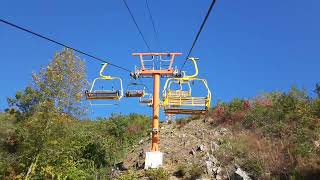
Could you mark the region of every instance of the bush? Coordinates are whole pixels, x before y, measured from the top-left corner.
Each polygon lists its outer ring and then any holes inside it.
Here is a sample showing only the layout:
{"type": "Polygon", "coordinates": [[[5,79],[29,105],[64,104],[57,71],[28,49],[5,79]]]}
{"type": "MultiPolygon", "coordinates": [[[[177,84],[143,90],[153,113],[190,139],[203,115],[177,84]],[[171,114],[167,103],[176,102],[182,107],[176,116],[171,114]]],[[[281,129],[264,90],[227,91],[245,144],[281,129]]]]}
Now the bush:
{"type": "Polygon", "coordinates": [[[193,120],[190,118],[180,118],[176,120],[176,124],[177,124],[179,128],[183,127],[187,124],[193,120]]]}
{"type": "Polygon", "coordinates": [[[120,180],[136,180],[140,177],[139,176],[136,172],[132,170],[128,170],[125,174],[123,174],[119,177],[117,178],[120,180]]]}
{"type": "Polygon", "coordinates": [[[188,170],[186,165],[179,165],[176,172],[173,174],[177,177],[183,177],[187,174],[188,170]]]}
{"type": "Polygon", "coordinates": [[[313,105],[314,115],[318,117],[319,119],[320,117],[320,99],[316,99],[313,103],[313,105]]]}
{"type": "Polygon", "coordinates": [[[214,120],[210,123],[216,126],[221,125],[234,125],[242,121],[244,118],[246,114],[251,108],[250,101],[236,98],[231,101],[232,102],[226,103],[219,103],[213,110],[213,111],[209,113],[209,116],[214,120]]]}
{"type": "Polygon", "coordinates": [[[188,171],[190,178],[190,180],[195,180],[201,178],[201,177],[203,174],[204,173],[202,168],[198,165],[194,165],[189,169],[189,173],[188,171]]]}
{"type": "Polygon", "coordinates": [[[248,157],[247,160],[246,158],[242,164],[242,166],[246,171],[250,172],[250,176],[251,176],[257,179],[262,176],[265,170],[264,166],[261,160],[255,157],[248,157]]]}
{"type": "Polygon", "coordinates": [[[150,169],[145,172],[145,176],[149,178],[151,180],[167,180],[169,178],[169,174],[162,168],[158,168],[160,169],[150,169]]]}
{"type": "Polygon", "coordinates": [[[219,106],[219,113],[213,113],[214,118],[218,118],[224,122],[235,122],[236,118],[238,123],[227,123],[237,137],[228,137],[223,141],[227,142],[223,144],[217,154],[221,163],[225,165],[235,162],[256,178],[263,178],[268,171],[274,177],[288,177],[292,174],[292,177],[307,177],[318,172],[320,161],[320,151],[315,144],[320,138],[320,123],[319,119],[320,111],[320,103],[319,99],[312,99],[308,97],[305,91],[292,87],[290,91],[286,93],[275,93],[265,94],[251,100],[250,108],[246,108],[241,109],[240,100],[236,100],[219,106]]]}

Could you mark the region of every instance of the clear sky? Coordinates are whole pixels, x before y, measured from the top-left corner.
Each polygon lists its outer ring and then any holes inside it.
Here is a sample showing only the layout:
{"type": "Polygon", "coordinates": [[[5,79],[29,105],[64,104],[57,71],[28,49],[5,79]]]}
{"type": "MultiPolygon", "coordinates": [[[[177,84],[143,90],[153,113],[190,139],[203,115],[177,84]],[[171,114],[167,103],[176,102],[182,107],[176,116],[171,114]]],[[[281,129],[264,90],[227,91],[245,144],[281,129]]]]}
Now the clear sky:
{"type": "MultiPolygon", "coordinates": [[[[213,93],[213,105],[218,100],[228,101],[235,97],[246,98],[252,97],[263,92],[268,92],[277,90],[286,91],[293,85],[306,88],[311,95],[316,83],[320,81],[319,60],[320,54],[320,0],[314,0],[299,1],[295,0],[272,0],[264,1],[244,0],[240,1],[230,0],[218,0],[192,54],[200,58],[199,64],[200,76],[206,78],[213,93]]],[[[122,1],[118,0],[74,1],[58,0],[54,1],[32,0],[25,1],[17,0],[2,0],[0,7],[0,16],[7,20],[45,35],[74,47],[111,61],[132,70],[139,60],[132,57],[131,52],[143,52],[147,50],[122,1]]],[[[187,53],[211,1],[207,0],[197,1],[193,0],[164,0],[160,1],[148,0],[160,39],[160,46],[157,48],[144,0],[127,0],[130,7],[147,40],[155,51],[171,51],[187,53]]],[[[31,73],[38,70],[49,62],[55,52],[59,51],[63,48],[0,23],[0,80],[1,84],[0,109],[7,107],[6,97],[13,96],[16,91],[23,90],[25,86],[31,83],[31,73]]],[[[122,113],[136,112],[150,114],[151,109],[139,105],[133,100],[125,100],[117,107],[102,107],[90,109],[91,116],[108,116],[111,112],[122,113]]],[[[100,62],[91,61],[88,57],[79,56],[86,60],[88,79],[92,80],[98,74],[100,67],[100,62]]],[[[121,77],[128,83],[129,73],[111,67],[109,73],[121,77]]],[[[176,65],[181,66],[185,56],[176,59],[176,65]]],[[[192,66],[187,65],[186,70],[192,71],[192,66]]]]}

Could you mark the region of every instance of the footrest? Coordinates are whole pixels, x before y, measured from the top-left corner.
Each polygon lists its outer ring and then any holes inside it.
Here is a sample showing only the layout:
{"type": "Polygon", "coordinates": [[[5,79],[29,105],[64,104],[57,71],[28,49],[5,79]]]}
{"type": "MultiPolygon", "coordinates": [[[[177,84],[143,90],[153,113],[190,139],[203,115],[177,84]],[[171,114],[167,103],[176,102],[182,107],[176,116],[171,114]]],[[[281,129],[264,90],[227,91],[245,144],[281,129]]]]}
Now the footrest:
{"type": "Polygon", "coordinates": [[[183,114],[198,115],[205,114],[209,111],[205,110],[201,110],[189,109],[164,109],[164,113],[167,114],[183,114]]]}
{"type": "Polygon", "coordinates": [[[152,100],[140,100],[139,103],[145,104],[149,104],[152,103],[152,100]]]}
{"type": "Polygon", "coordinates": [[[119,92],[117,91],[97,91],[95,92],[85,92],[86,98],[88,100],[118,100],[120,96],[119,97],[119,92]]]}
{"type": "Polygon", "coordinates": [[[128,91],[125,93],[125,97],[143,97],[144,96],[144,92],[142,91],[128,91]]]}

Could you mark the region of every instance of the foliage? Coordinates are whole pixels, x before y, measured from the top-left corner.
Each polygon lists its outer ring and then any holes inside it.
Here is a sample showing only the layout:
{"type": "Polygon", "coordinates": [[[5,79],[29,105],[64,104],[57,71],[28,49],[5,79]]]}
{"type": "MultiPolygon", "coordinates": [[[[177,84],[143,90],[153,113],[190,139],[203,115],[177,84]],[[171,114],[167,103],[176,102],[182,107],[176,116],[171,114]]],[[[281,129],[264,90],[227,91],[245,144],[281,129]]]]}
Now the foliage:
{"type": "Polygon", "coordinates": [[[317,82],[315,89],[316,90],[314,90],[318,97],[319,99],[320,97],[320,84],[318,83],[317,82]]]}
{"type": "Polygon", "coordinates": [[[165,180],[169,179],[169,175],[163,168],[160,168],[156,169],[150,169],[145,172],[145,176],[149,178],[151,180],[165,180]]]}
{"type": "Polygon", "coordinates": [[[79,120],[79,116],[83,114],[84,108],[81,104],[81,93],[86,86],[84,66],[83,62],[69,49],[64,49],[61,53],[57,53],[47,67],[42,69],[39,74],[33,74],[34,82],[33,86],[29,86],[22,92],[17,92],[14,98],[8,98],[9,108],[4,112],[0,112],[0,179],[92,179],[100,177],[107,177],[112,168],[125,157],[127,151],[143,137],[147,135],[147,129],[149,129],[149,118],[145,116],[135,114],[125,115],[113,115],[109,118],[99,118],[95,121],[87,120],[79,120]]]}
{"type": "MultiPolygon", "coordinates": [[[[81,103],[81,95],[87,84],[84,63],[69,49],[64,49],[61,53],[57,53],[47,67],[42,69],[39,74],[33,74],[34,83],[21,91],[16,92],[15,97],[8,98],[9,108],[4,112],[0,112],[0,179],[102,179],[107,178],[115,164],[121,162],[133,145],[137,144],[141,138],[148,135],[149,123],[149,117],[135,114],[125,115],[112,115],[108,118],[99,118],[95,121],[87,120],[79,120],[85,109],[81,103]]],[[[319,98],[310,98],[305,91],[294,87],[287,93],[276,92],[262,95],[250,100],[235,99],[228,103],[220,103],[210,114],[216,125],[229,126],[237,136],[228,134],[222,141],[219,150],[215,152],[224,167],[231,162],[242,167],[254,178],[269,179],[267,174],[279,178],[311,179],[320,175],[320,87],[317,83],[315,91],[319,98]]],[[[200,178],[203,173],[202,168],[196,164],[190,167],[180,166],[177,171],[177,175],[190,179],[200,178]]],[[[155,170],[147,170],[144,175],[152,179],[168,179],[168,173],[162,168],[155,170]]],[[[131,170],[119,177],[122,179],[139,179],[139,175],[131,170]]],[[[194,116],[195,117],[179,119],[175,123],[181,127],[198,117],[194,116]]]]}
{"type": "Polygon", "coordinates": [[[8,103],[11,108],[18,109],[20,113],[21,113],[25,116],[23,117],[27,117],[29,116],[37,110],[37,106],[43,99],[40,92],[34,89],[33,87],[29,86],[25,88],[24,92],[19,91],[17,92],[16,93],[15,98],[10,97],[7,99],[8,103]]]}
{"type": "Polygon", "coordinates": [[[212,122],[214,125],[229,124],[234,124],[242,120],[245,115],[245,114],[250,107],[249,101],[236,98],[231,101],[232,102],[226,103],[219,103],[215,109],[210,113],[213,118],[214,121],[212,122]]]}
{"type": "MultiPolygon", "coordinates": [[[[248,108],[241,107],[242,102],[246,101],[236,99],[229,103],[222,104],[211,113],[212,119],[216,120],[214,125],[229,125],[237,136],[226,138],[218,154],[222,161],[225,165],[232,162],[237,164],[249,171],[254,178],[259,178],[263,177],[270,172],[272,176],[281,177],[287,177],[294,175],[298,177],[305,172],[304,169],[312,167],[311,170],[320,169],[319,163],[320,163],[319,155],[320,155],[319,147],[315,146],[315,142],[320,140],[319,99],[313,99],[309,97],[304,89],[300,90],[293,86],[288,93],[275,93],[265,94],[252,99],[248,108]],[[235,117],[232,112],[237,112],[237,120],[231,119],[235,117]],[[232,121],[232,123],[224,123],[232,121]]],[[[303,177],[308,177],[304,173],[303,177]]]]}
{"type": "Polygon", "coordinates": [[[202,168],[198,165],[192,165],[194,166],[190,166],[192,167],[190,168],[188,173],[190,177],[187,179],[193,180],[200,179],[203,173],[204,173],[202,168]]]}
{"type": "Polygon", "coordinates": [[[36,113],[24,121],[16,121],[13,115],[5,113],[1,114],[0,128],[7,128],[0,133],[1,146],[0,153],[2,158],[0,159],[1,173],[1,177],[8,177],[13,174],[16,176],[26,177],[29,169],[33,171],[27,175],[33,178],[53,177],[60,178],[69,178],[73,179],[93,177],[97,173],[101,176],[106,175],[109,169],[124,158],[126,153],[132,145],[138,143],[141,137],[147,135],[148,124],[149,118],[139,115],[132,114],[127,116],[118,115],[114,115],[109,119],[102,119],[95,121],[78,121],[69,116],[64,115],[58,112],[48,112],[46,113],[36,113]],[[133,124],[140,125],[133,133],[127,131],[133,124]],[[119,127],[126,130],[118,133],[119,127]],[[118,126],[112,126],[112,124],[118,124],[118,126]]]}
{"type": "Polygon", "coordinates": [[[68,113],[72,115],[77,116],[83,115],[84,108],[80,101],[82,96],[82,92],[87,89],[88,83],[86,77],[84,62],[78,57],[74,53],[72,49],[64,48],[61,53],[56,53],[53,59],[46,68],[42,68],[39,74],[33,73],[33,79],[35,83],[36,88],[41,95],[43,97],[52,102],[55,106],[60,112],[68,113]]]}
{"type": "Polygon", "coordinates": [[[116,179],[123,180],[135,180],[139,179],[139,175],[133,170],[129,170],[123,174],[119,177],[116,179]]]}
{"type": "Polygon", "coordinates": [[[177,124],[179,128],[183,127],[187,124],[192,121],[192,118],[178,118],[180,119],[176,119],[176,126],[177,124]]]}
{"type": "Polygon", "coordinates": [[[177,169],[174,173],[175,176],[180,178],[193,180],[197,179],[201,179],[201,177],[204,173],[203,168],[202,169],[201,165],[195,164],[192,165],[180,164],[177,169]]]}
{"type": "Polygon", "coordinates": [[[175,176],[180,177],[184,177],[187,173],[188,170],[186,165],[182,164],[184,165],[179,165],[175,173],[174,174],[175,176]]]}

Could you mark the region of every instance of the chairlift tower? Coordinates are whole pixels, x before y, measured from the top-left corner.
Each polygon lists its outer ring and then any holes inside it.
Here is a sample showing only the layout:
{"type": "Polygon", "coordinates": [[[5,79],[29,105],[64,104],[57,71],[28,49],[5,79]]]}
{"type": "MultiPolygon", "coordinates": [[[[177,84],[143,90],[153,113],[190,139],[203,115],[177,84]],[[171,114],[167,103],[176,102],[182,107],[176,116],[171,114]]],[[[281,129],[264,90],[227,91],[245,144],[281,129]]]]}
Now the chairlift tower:
{"type": "Polygon", "coordinates": [[[136,79],[139,78],[153,78],[153,102],[152,106],[153,110],[152,123],[152,135],[151,152],[147,152],[146,155],[145,168],[156,168],[162,165],[162,154],[159,150],[159,145],[158,145],[160,137],[159,126],[159,120],[160,100],[159,95],[160,97],[160,78],[162,77],[169,78],[178,76],[178,69],[173,68],[174,60],[176,56],[183,55],[180,53],[134,53],[131,55],[140,57],[141,66],[135,68],[135,72],[131,73],[131,76],[136,79]]]}
{"type": "Polygon", "coordinates": [[[179,72],[177,68],[173,68],[174,58],[182,53],[133,53],[133,56],[138,56],[140,59],[141,66],[135,68],[134,72],[130,72],[130,76],[135,79],[144,78],[153,78],[153,94],[145,92],[145,84],[133,83],[128,84],[127,90],[124,92],[121,78],[104,74],[107,63],[104,63],[100,71],[100,77],[94,79],[90,90],[85,92],[86,99],[89,100],[91,105],[112,105],[103,103],[104,104],[91,103],[91,101],[120,101],[121,97],[130,98],[139,98],[139,103],[153,107],[152,124],[152,139],[150,152],[146,152],[145,169],[162,167],[163,155],[159,150],[159,141],[160,137],[159,124],[159,114],[160,108],[163,108],[164,112],[167,117],[174,118],[176,114],[197,115],[202,115],[207,114],[210,108],[211,98],[211,93],[206,80],[198,77],[198,69],[197,62],[198,58],[192,57],[187,58],[193,62],[195,70],[194,74],[188,76],[185,71],[179,72]],[[98,81],[118,82],[120,87],[104,89],[97,89],[95,83],[98,81]],[[192,90],[191,83],[195,82],[195,81],[202,84],[206,91],[206,95],[194,95],[192,90]],[[160,101],[160,77],[167,78],[162,91],[162,101],[160,101]],[[135,90],[131,88],[135,86],[135,90]],[[172,88],[173,85],[177,88],[172,88]]]}

